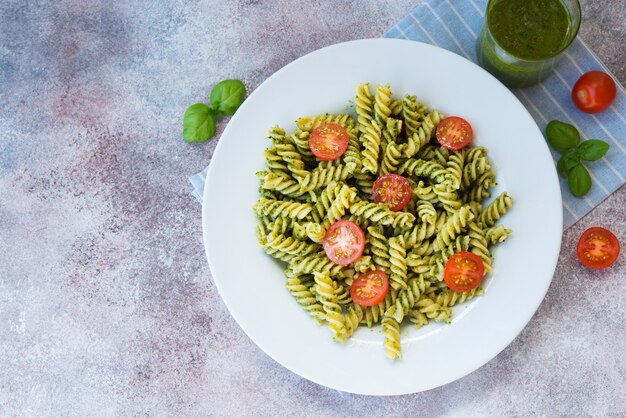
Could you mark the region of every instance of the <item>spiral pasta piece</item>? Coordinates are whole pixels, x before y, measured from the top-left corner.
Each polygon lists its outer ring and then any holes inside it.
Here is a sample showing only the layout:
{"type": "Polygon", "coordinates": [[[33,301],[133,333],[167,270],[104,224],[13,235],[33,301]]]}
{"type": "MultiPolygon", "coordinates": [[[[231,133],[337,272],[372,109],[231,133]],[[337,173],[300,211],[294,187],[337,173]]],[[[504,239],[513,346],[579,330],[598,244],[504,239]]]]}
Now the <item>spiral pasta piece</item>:
{"type": "Polygon", "coordinates": [[[464,192],[463,200],[467,202],[470,201],[474,201],[481,202],[490,196],[489,188],[490,188],[496,185],[495,180],[494,181],[495,176],[493,172],[485,172],[468,188],[464,192]]]}
{"type": "Polygon", "coordinates": [[[423,223],[432,224],[434,225],[437,218],[437,212],[434,206],[428,201],[420,200],[417,205],[417,210],[418,216],[422,221],[423,223]]]}
{"type": "Polygon", "coordinates": [[[402,128],[402,121],[392,118],[388,118],[381,132],[381,150],[378,157],[384,157],[385,152],[388,144],[392,142],[396,142],[396,139],[401,132],[402,128]]]}
{"type": "Polygon", "coordinates": [[[389,358],[393,360],[401,358],[402,356],[400,340],[400,324],[394,318],[390,317],[383,317],[382,324],[383,334],[385,338],[384,343],[385,351],[385,355],[389,358]]]}
{"type": "Polygon", "coordinates": [[[446,172],[445,168],[441,165],[435,162],[421,159],[408,159],[399,166],[398,174],[416,177],[428,177],[437,183],[441,183],[444,179],[446,172]]]}
{"type": "Polygon", "coordinates": [[[329,327],[333,333],[335,339],[339,341],[345,341],[344,335],[346,331],[343,317],[342,310],[337,301],[337,297],[335,293],[336,289],[336,283],[332,280],[327,272],[321,273],[316,272],[314,274],[315,284],[316,282],[315,291],[316,297],[323,307],[325,313],[325,317],[329,327]]]}
{"type": "Polygon", "coordinates": [[[338,303],[343,306],[346,306],[352,303],[352,299],[350,293],[350,287],[348,286],[344,286],[341,284],[337,282],[336,285],[335,290],[335,294],[337,298],[337,303],[338,303]]]}
{"type": "Polygon", "coordinates": [[[449,323],[451,320],[451,309],[448,307],[442,306],[431,299],[427,297],[422,296],[416,305],[421,313],[425,314],[427,318],[440,322],[444,322],[449,323]]]}
{"type": "Polygon", "coordinates": [[[297,303],[320,324],[324,322],[326,318],[323,306],[318,301],[308,287],[304,285],[300,276],[287,279],[286,286],[289,291],[295,298],[297,303]]]}
{"type": "Polygon", "coordinates": [[[444,208],[448,213],[452,214],[459,210],[462,204],[457,193],[447,189],[446,185],[442,184],[437,184],[433,186],[433,191],[437,196],[437,197],[444,208]]]}
{"type": "Polygon", "coordinates": [[[483,210],[483,208],[482,204],[476,201],[466,202],[465,206],[468,207],[474,216],[474,218],[479,219],[481,214],[483,210]]]}
{"type": "Polygon", "coordinates": [[[331,182],[345,180],[352,175],[355,169],[355,163],[348,163],[346,164],[340,164],[336,166],[330,166],[326,168],[316,168],[305,177],[299,180],[302,191],[309,191],[326,186],[331,182]]]}
{"type": "Polygon", "coordinates": [[[408,136],[406,146],[404,147],[403,158],[411,158],[415,156],[430,140],[430,136],[427,135],[423,128],[419,127],[417,132],[415,132],[408,136]]]}
{"type": "Polygon", "coordinates": [[[265,216],[258,218],[259,220],[257,231],[258,240],[262,247],[266,244],[267,240],[270,235],[276,235],[285,234],[291,227],[293,221],[287,218],[281,218],[273,219],[265,216]]]}
{"type": "Polygon", "coordinates": [[[420,245],[424,241],[428,239],[433,236],[436,232],[436,223],[434,224],[425,223],[421,222],[414,226],[409,231],[404,234],[404,238],[405,242],[407,248],[411,248],[420,245]]]}
{"type": "Polygon", "coordinates": [[[486,273],[492,272],[492,259],[491,254],[488,248],[488,243],[483,229],[481,225],[475,222],[469,222],[468,227],[468,233],[470,240],[470,251],[480,257],[483,262],[484,268],[486,273]]]}
{"type": "Polygon", "coordinates": [[[384,126],[385,123],[391,113],[391,91],[389,85],[377,85],[375,98],[374,99],[374,116],[375,120],[380,126],[384,126]]]}
{"type": "Polygon", "coordinates": [[[356,199],[349,209],[352,214],[366,218],[373,222],[383,225],[389,225],[393,227],[410,228],[413,224],[415,220],[415,216],[411,213],[399,211],[400,212],[394,212],[389,209],[387,204],[379,204],[358,199],[356,199]]]}
{"type": "Polygon", "coordinates": [[[440,254],[440,258],[443,265],[445,265],[450,257],[456,252],[467,251],[470,249],[471,239],[469,235],[459,235],[445,247],[441,250],[440,254]]]}
{"type": "Polygon", "coordinates": [[[420,312],[420,308],[418,307],[414,307],[409,313],[409,319],[415,326],[415,328],[420,328],[428,324],[429,321],[427,317],[424,313],[420,312]]]}
{"type": "Polygon", "coordinates": [[[386,147],[382,162],[380,166],[380,175],[396,172],[402,156],[402,147],[394,142],[389,142],[386,147]]]}
{"type": "Polygon", "coordinates": [[[351,337],[358,327],[362,320],[364,315],[363,308],[359,305],[355,303],[351,303],[348,308],[346,313],[344,317],[345,329],[344,338],[342,342],[351,337]]]}
{"type": "Polygon", "coordinates": [[[344,183],[335,181],[331,181],[318,195],[314,206],[312,212],[319,221],[320,222],[324,219],[334,200],[339,193],[344,183]]]}
{"type": "Polygon", "coordinates": [[[287,167],[291,175],[295,178],[304,178],[309,172],[305,168],[305,164],[302,156],[294,144],[287,142],[276,142],[273,147],[276,151],[276,154],[282,158],[285,163],[287,163],[287,167]]]}
{"type": "Polygon", "coordinates": [[[356,197],[356,192],[346,185],[343,185],[335,198],[333,202],[328,209],[326,214],[326,218],[323,223],[323,227],[327,228],[332,224],[342,218],[356,197]]]}
{"type": "Polygon", "coordinates": [[[496,197],[494,201],[485,208],[481,216],[481,221],[484,227],[490,227],[494,225],[511,207],[513,202],[511,197],[505,192],[496,197]]]}
{"type": "Polygon", "coordinates": [[[362,216],[361,216],[350,214],[346,219],[359,225],[362,229],[366,229],[372,225],[372,222],[368,219],[362,216]]]}
{"type": "Polygon", "coordinates": [[[367,241],[371,247],[373,261],[377,266],[387,273],[390,273],[389,249],[387,239],[384,234],[381,226],[371,226],[367,228],[367,241]]]}
{"type": "Polygon", "coordinates": [[[292,227],[293,221],[292,219],[281,217],[275,219],[267,216],[259,217],[259,224],[264,226],[264,230],[266,231],[266,235],[274,234],[275,235],[282,234],[286,234],[288,230],[292,227]]]}
{"type": "Polygon", "coordinates": [[[364,308],[364,316],[362,322],[366,324],[369,328],[370,327],[381,320],[387,310],[394,304],[397,297],[397,291],[390,287],[388,293],[384,300],[376,305],[364,308]]]}
{"type": "Polygon", "coordinates": [[[324,227],[320,223],[310,222],[305,225],[305,229],[306,235],[310,240],[316,243],[321,244],[325,235],[326,231],[324,227]]]}
{"type": "Polygon", "coordinates": [[[381,130],[380,126],[376,120],[372,120],[365,128],[365,132],[362,136],[362,143],[363,147],[362,154],[362,172],[368,172],[374,174],[376,174],[378,170],[378,160],[381,142],[381,130]]]}
{"type": "Polygon", "coordinates": [[[262,188],[269,190],[273,190],[278,192],[285,196],[293,198],[299,198],[303,196],[307,196],[310,197],[311,193],[307,191],[302,191],[299,183],[289,177],[271,172],[267,172],[261,181],[262,188]]]}
{"type": "Polygon", "coordinates": [[[288,254],[303,256],[319,251],[320,247],[318,244],[308,244],[307,242],[283,235],[276,235],[270,234],[267,238],[265,246],[266,249],[270,249],[274,251],[279,251],[288,254]]]}
{"type": "Polygon", "coordinates": [[[267,237],[260,241],[260,243],[263,247],[263,250],[272,257],[290,264],[294,259],[302,257],[296,254],[291,253],[287,253],[265,245],[267,241],[267,237]]]}
{"type": "Polygon", "coordinates": [[[425,106],[416,102],[414,96],[406,95],[402,101],[402,111],[405,122],[407,138],[413,135],[417,130],[421,124],[426,108],[425,106]]]}
{"type": "Polygon", "coordinates": [[[443,227],[438,233],[435,240],[436,246],[439,250],[443,249],[450,244],[453,239],[467,226],[468,222],[475,218],[470,210],[465,206],[463,206],[456,212],[451,215],[446,222],[443,227]]]}
{"type": "Polygon", "coordinates": [[[475,147],[466,152],[465,165],[463,169],[462,186],[466,188],[472,183],[476,181],[482,174],[490,170],[491,168],[486,155],[486,150],[482,147],[475,147]]]}
{"type": "Polygon", "coordinates": [[[273,218],[285,217],[302,220],[311,212],[312,208],[311,204],[288,201],[268,199],[266,198],[262,198],[255,204],[254,209],[258,217],[259,216],[269,216],[273,218]]]}
{"type": "Polygon", "coordinates": [[[303,131],[310,132],[322,124],[333,123],[337,124],[348,130],[351,129],[355,126],[355,122],[351,115],[347,114],[340,114],[336,115],[330,114],[326,114],[313,117],[302,117],[296,120],[296,124],[299,129],[303,131]]]}
{"type": "Polygon", "coordinates": [[[357,116],[358,126],[359,132],[365,132],[365,128],[370,124],[373,118],[373,100],[368,83],[357,85],[357,93],[355,101],[355,105],[357,116]]]}
{"type": "Polygon", "coordinates": [[[392,100],[390,107],[391,113],[392,116],[396,116],[401,114],[403,110],[403,105],[402,100],[392,100]]]}
{"type": "Polygon", "coordinates": [[[467,292],[457,292],[450,290],[445,291],[438,294],[435,300],[435,302],[441,306],[446,307],[451,307],[465,302],[473,298],[484,294],[484,290],[480,287],[479,287],[467,292]]]}
{"type": "Polygon", "coordinates": [[[358,190],[359,196],[362,199],[367,199],[371,198],[372,194],[372,190],[374,181],[373,177],[366,173],[360,172],[355,172],[353,176],[356,186],[358,190]]]}
{"type": "Polygon", "coordinates": [[[268,171],[280,176],[289,177],[291,176],[288,166],[277,152],[276,148],[269,148],[264,151],[264,155],[266,159],[266,165],[267,171],[261,172],[263,176],[268,171]]]}
{"type": "Polygon", "coordinates": [[[308,239],[317,244],[321,244],[326,231],[324,227],[320,223],[316,222],[307,222],[301,223],[297,222],[293,222],[292,227],[293,233],[293,237],[299,240],[304,240],[308,239]]]}
{"type": "Polygon", "coordinates": [[[391,272],[390,281],[390,285],[397,290],[407,288],[407,278],[406,251],[404,240],[402,236],[397,236],[388,239],[390,268],[391,272]]]}
{"type": "Polygon", "coordinates": [[[311,274],[315,272],[327,272],[334,277],[343,277],[344,266],[338,265],[329,260],[324,252],[320,252],[305,256],[297,256],[292,259],[289,273],[294,275],[311,274]]]}
{"type": "Polygon", "coordinates": [[[355,168],[353,172],[357,173],[361,172],[362,167],[361,156],[360,144],[355,133],[355,129],[351,129],[353,130],[348,131],[349,136],[349,140],[348,147],[342,158],[343,164],[354,163],[355,168]]]}
{"type": "Polygon", "coordinates": [[[407,287],[399,291],[395,303],[385,311],[385,315],[394,318],[398,323],[402,322],[404,317],[409,314],[410,310],[414,307],[415,303],[419,300],[422,291],[420,288],[419,279],[413,278],[407,282],[407,287]]]}
{"type": "Polygon", "coordinates": [[[454,152],[449,158],[446,165],[446,172],[443,183],[447,185],[449,190],[454,191],[458,190],[461,186],[462,179],[463,175],[464,161],[464,156],[462,152],[454,152]]]}
{"type": "Polygon", "coordinates": [[[363,255],[355,262],[354,267],[355,271],[359,273],[362,273],[369,270],[375,270],[376,266],[373,261],[371,256],[363,255]]]}
{"type": "Polygon", "coordinates": [[[432,269],[431,256],[418,254],[412,251],[413,252],[408,253],[406,259],[407,267],[411,269],[415,273],[420,274],[429,273],[432,269]]]}
{"type": "Polygon", "coordinates": [[[489,245],[493,245],[505,241],[512,232],[513,231],[502,226],[494,226],[485,230],[485,237],[489,245]]]}
{"type": "Polygon", "coordinates": [[[432,186],[426,186],[423,181],[419,181],[416,185],[413,180],[409,179],[409,184],[411,184],[412,194],[413,198],[418,200],[427,201],[431,203],[438,203],[438,197],[434,192],[432,186]]]}
{"type": "Polygon", "coordinates": [[[450,156],[450,152],[448,149],[441,147],[437,147],[432,150],[432,154],[430,158],[434,161],[443,166],[446,166],[450,156]]]}

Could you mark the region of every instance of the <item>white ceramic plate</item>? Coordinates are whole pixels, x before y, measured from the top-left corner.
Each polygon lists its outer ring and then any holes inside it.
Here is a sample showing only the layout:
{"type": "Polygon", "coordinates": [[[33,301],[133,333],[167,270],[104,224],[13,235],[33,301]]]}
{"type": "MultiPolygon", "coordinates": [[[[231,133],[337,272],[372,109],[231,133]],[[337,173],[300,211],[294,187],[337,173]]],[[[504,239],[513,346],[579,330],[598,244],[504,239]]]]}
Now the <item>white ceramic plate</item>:
{"type": "Polygon", "coordinates": [[[561,195],[553,162],[546,144],[533,119],[512,93],[484,70],[458,55],[430,45],[405,40],[373,39],[338,44],[311,53],[291,63],[270,77],[250,95],[224,131],[211,162],[204,193],[203,208],[204,241],[213,278],[228,309],[249,337],[264,351],[283,366],[307,379],[338,390],[371,395],[394,395],[424,391],[459,379],[492,359],[516,337],[534,314],[549,287],[559,253],[562,229],[561,195]],[[409,324],[404,324],[402,331],[403,359],[394,362],[385,358],[380,328],[359,328],[350,341],[343,345],[332,342],[329,328],[317,326],[286,290],[281,265],[265,254],[258,245],[255,232],[256,222],[252,207],[258,198],[259,182],[254,173],[264,168],[263,150],[269,143],[265,133],[276,123],[288,130],[294,130],[297,117],[328,112],[341,113],[355,95],[355,87],[358,82],[389,84],[397,95],[414,94],[429,106],[449,115],[461,115],[472,123],[476,144],[488,147],[499,185],[493,195],[505,190],[515,199],[514,207],[501,222],[515,231],[506,243],[495,248],[493,275],[486,282],[486,295],[455,309],[452,325],[430,325],[417,331],[409,324]]]}

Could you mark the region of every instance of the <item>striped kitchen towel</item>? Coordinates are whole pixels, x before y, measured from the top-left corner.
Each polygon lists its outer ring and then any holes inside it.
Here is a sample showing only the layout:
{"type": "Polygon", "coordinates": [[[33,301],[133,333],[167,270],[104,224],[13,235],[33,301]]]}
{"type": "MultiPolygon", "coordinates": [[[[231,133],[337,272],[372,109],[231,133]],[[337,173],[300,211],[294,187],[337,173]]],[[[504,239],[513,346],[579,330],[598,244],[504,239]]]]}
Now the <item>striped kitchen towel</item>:
{"type": "MultiPolygon", "coordinates": [[[[593,185],[589,193],[583,198],[576,198],[569,191],[566,179],[560,178],[563,200],[563,221],[565,229],[572,225],[626,182],[626,90],[618,83],[617,99],[607,111],[594,115],[583,113],[574,106],[570,97],[572,86],[583,73],[592,70],[602,70],[611,73],[583,42],[577,38],[559,62],[551,76],[542,83],[534,87],[511,90],[526,107],[542,131],[550,120],[558,119],[576,126],[584,139],[602,139],[610,144],[610,150],[601,160],[589,164],[593,185]]],[[[487,0],[429,0],[422,3],[387,32],[383,37],[415,40],[432,44],[452,51],[476,63],[475,42],[483,24],[487,0]]],[[[194,188],[193,195],[201,202],[206,169],[189,179],[194,188]]],[[[555,162],[561,155],[553,151],[555,162]]]]}

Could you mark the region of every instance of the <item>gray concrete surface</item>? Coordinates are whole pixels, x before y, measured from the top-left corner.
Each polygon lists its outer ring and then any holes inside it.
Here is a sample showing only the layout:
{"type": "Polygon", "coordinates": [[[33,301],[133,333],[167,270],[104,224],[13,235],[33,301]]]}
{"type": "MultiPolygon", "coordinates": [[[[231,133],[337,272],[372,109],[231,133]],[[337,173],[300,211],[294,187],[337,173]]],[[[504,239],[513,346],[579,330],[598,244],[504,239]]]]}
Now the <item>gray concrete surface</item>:
{"type": "MultiPolygon", "coordinates": [[[[288,62],[322,46],[346,40],[379,36],[419,1],[155,1],[151,2],[78,0],[41,1],[7,0],[0,3],[0,416],[468,416],[626,416],[625,367],[625,256],[611,270],[591,272],[576,262],[575,243],[585,227],[598,224],[611,228],[626,245],[626,188],[622,188],[565,233],[561,255],[552,287],[535,317],[515,341],[489,364],[457,382],[421,394],[384,398],[342,394],[307,381],[282,368],[255,346],[235,323],[214,288],[202,245],[200,205],[190,197],[187,176],[205,167],[218,141],[193,146],[180,141],[182,113],[189,104],[206,99],[211,85],[224,78],[242,78],[251,89],[288,62]]],[[[581,36],[625,84],[626,80],[626,8],[624,0],[586,1],[581,36]]]]}

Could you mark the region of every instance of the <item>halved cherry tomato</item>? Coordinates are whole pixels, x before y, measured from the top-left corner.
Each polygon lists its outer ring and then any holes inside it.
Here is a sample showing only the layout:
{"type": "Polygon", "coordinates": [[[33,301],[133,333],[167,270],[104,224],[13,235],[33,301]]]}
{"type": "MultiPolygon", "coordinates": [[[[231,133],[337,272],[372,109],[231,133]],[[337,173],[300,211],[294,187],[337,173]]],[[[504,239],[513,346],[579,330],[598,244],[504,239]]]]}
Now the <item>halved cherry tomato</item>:
{"type": "Polygon", "coordinates": [[[439,143],[444,147],[450,150],[458,150],[463,148],[469,144],[473,138],[473,131],[471,125],[463,118],[455,116],[450,116],[440,121],[436,129],[436,137],[439,143]]]}
{"type": "Polygon", "coordinates": [[[597,113],[603,111],[611,105],[616,96],[616,82],[607,74],[600,71],[591,71],[582,75],[575,84],[572,91],[572,98],[576,106],[582,111],[588,113],[597,113]]]}
{"type": "Polygon", "coordinates": [[[352,300],[356,303],[362,306],[373,306],[381,302],[386,296],[388,292],[388,275],[381,270],[368,270],[357,277],[353,282],[351,286],[350,293],[352,300]]]}
{"type": "Polygon", "coordinates": [[[455,253],[451,256],[446,265],[444,272],[444,279],[446,284],[451,290],[459,292],[467,292],[477,287],[482,281],[484,274],[484,265],[480,257],[470,252],[463,251],[455,253]]]}
{"type": "Polygon", "coordinates": [[[388,203],[391,211],[398,211],[404,208],[409,203],[412,193],[410,185],[407,179],[397,174],[387,174],[380,177],[374,182],[372,190],[374,203],[388,203]]]}
{"type": "Polygon", "coordinates": [[[327,161],[336,159],[343,155],[348,148],[349,138],[347,131],[340,125],[335,123],[328,123],[317,126],[312,132],[309,141],[309,146],[312,152],[318,159],[327,161]]]}
{"type": "Polygon", "coordinates": [[[584,232],[579,240],[577,247],[577,255],[581,262],[587,266],[593,268],[605,268],[610,266],[617,260],[620,250],[620,245],[618,240],[612,232],[600,227],[593,227],[588,229],[584,232]]]}
{"type": "Polygon", "coordinates": [[[336,264],[345,265],[355,262],[363,254],[365,243],[365,237],[363,231],[356,223],[346,220],[340,220],[331,225],[328,229],[323,239],[323,248],[329,259],[336,264]]]}

